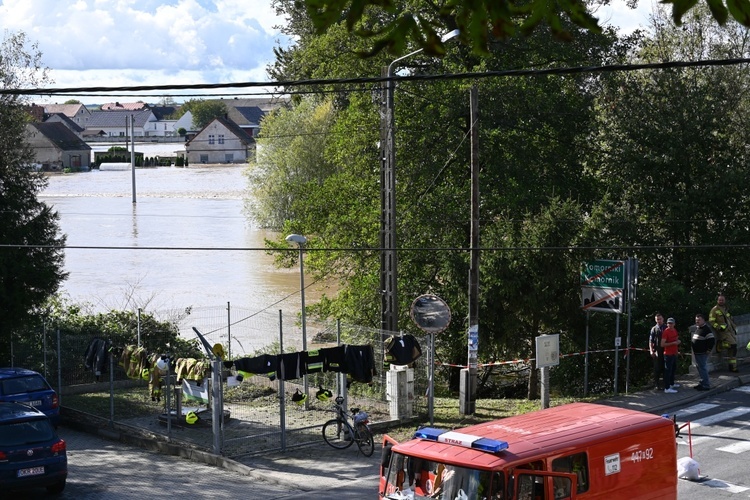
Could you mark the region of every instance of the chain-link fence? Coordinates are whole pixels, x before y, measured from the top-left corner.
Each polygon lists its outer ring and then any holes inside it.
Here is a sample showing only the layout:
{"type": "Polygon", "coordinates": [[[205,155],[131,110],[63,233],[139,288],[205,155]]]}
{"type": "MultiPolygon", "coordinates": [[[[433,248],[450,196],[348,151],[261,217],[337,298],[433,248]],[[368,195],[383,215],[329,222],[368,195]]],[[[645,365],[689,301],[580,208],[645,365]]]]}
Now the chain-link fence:
{"type": "MultiPolygon", "coordinates": [[[[329,389],[334,395],[344,395],[349,408],[361,408],[369,413],[373,422],[380,422],[403,417],[406,410],[410,416],[425,413],[427,406],[428,357],[426,340],[418,339],[425,354],[414,362],[406,401],[395,402],[388,390],[388,368],[384,366],[385,340],[392,335],[378,330],[342,324],[307,322],[305,336],[308,350],[344,344],[372,346],[376,373],[369,383],[353,381],[336,372],[321,372],[307,375],[308,397],[301,405],[293,401],[293,395],[304,392],[304,379],[280,380],[257,374],[237,385],[229,384],[236,372],[221,367],[221,388],[218,398],[209,390],[203,399],[192,390],[187,391],[174,377],[163,377],[164,388],[155,394],[149,386],[149,373],[127,373],[121,355],[125,345],[110,344],[106,363],[101,366],[87,365],[85,355],[96,336],[82,336],[52,327],[29,333],[12,341],[11,364],[40,371],[59,393],[64,417],[68,413],[78,419],[88,419],[92,424],[184,443],[189,446],[215,452],[234,457],[322,441],[320,431],[323,424],[332,417],[332,400],[320,401],[314,396],[322,389],[329,389]],[[198,422],[190,423],[183,418],[190,411],[199,416],[198,422]],[[213,415],[224,415],[220,426],[213,425],[213,415]],[[219,404],[219,413],[214,412],[214,404],[219,404]]],[[[297,315],[265,312],[256,314],[228,306],[185,311],[160,311],[152,313],[155,318],[177,324],[182,338],[198,340],[194,328],[203,334],[210,345],[222,344],[227,359],[302,351],[303,334],[297,315]]],[[[149,332],[149,345],[161,345],[156,355],[171,351],[167,341],[160,343],[158,332],[149,332]]],[[[132,343],[136,345],[141,335],[139,322],[132,333],[132,343]]]]}
{"type": "MultiPolygon", "coordinates": [[[[391,368],[384,366],[385,342],[393,333],[335,322],[307,322],[305,336],[307,351],[341,344],[372,346],[377,372],[370,383],[356,382],[334,372],[320,372],[307,375],[308,399],[299,405],[293,395],[304,392],[304,379],[281,380],[261,375],[252,376],[238,385],[230,383],[235,372],[218,364],[219,394],[207,390],[204,399],[189,398],[182,385],[170,376],[163,390],[155,395],[149,388],[148,374],[126,372],[120,358],[124,345],[112,344],[106,365],[88,367],[84,355],[94,339],[94,335],[79,335],[52,327],[43,328],[12,339],[9,364],[40,371],[59,393],[63,412],[79,420],[89,419],[91,424],[183,443],[190,446],[234,457],[320,442],[320,427],[331,417],[332,401],[320,401],[315,396],[320,389],[328,389],[335,395],[345,395],[348,408],[361,408],[369,413],[374,423],[413,415],[425,419],[428,413],[429,366],[434,367],[439,377],[448,378],[444,370],[461,368],[430,362],[428,338],[417,338],[424,354],[413,363],[408,378],[394,378],[391,368]],[[199,421],[191,424],[183,418],[190,410],[199,415],[199,421]],[[407,385],[406,394],[397,400],[395,384],[407,385]],[[214,425],[214,415],[221,415],[221,425],[214,425]]],[[[156,312],[152,316],[177,324],[184,339],[198,340],[193,328],[204,334],[210,345],[222,344],[228,359],[303,351],[303,334],[297,314],[264,312],[255,314],[241,308],[222,307],[156,312]]],[[[745,345],[750,338],[750,316],[738,317],[739,358],[747,356],[745,345]]],[[[155,354],[169,353],[171,332],[148,331],[149,345],[160,346],[155,354]]],[[[133,328],[131,342],[135,345],[140,337],[140,323],[133,328]]],[[[519,375],[500,371],[497,376],[517,379],[519,375]]]]}

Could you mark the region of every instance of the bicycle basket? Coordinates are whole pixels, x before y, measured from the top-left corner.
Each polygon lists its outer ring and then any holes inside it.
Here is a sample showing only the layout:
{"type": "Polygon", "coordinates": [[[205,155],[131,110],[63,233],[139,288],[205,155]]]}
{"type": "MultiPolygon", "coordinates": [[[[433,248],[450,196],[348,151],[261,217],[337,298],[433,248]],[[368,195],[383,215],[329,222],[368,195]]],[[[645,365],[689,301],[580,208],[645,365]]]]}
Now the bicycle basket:
{"type": "Polygon", "coordinates": [[[367,413],[363,411],[359,411],[354,417],[354,420],[355,424],[366,423],[367,423],[369,417],[367,413]]]}

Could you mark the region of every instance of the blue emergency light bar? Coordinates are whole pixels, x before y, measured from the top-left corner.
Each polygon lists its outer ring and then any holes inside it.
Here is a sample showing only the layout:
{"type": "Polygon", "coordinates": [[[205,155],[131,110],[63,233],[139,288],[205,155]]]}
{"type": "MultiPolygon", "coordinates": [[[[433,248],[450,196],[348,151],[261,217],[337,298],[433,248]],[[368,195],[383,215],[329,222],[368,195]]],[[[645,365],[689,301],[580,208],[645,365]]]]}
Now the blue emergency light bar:
{"type": "Polygon", "coordinates": [[[416,431],[414,437],[417,438],[450,444],[475,449],[492,453],[496,453],[508,449],[509,445],[507,442],[465,434],[457,432],[434,428],[421,428],[416,431]]]}

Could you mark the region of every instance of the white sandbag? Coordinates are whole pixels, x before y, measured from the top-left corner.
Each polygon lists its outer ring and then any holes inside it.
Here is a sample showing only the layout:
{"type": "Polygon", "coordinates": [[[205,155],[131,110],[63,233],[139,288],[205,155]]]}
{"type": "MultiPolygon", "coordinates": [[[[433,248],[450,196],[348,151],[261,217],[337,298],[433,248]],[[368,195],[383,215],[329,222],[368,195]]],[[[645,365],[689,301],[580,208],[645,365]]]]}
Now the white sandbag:
{"type": "Polygon", "coordinates": [[[685,457],[678,459],[677,466],[678,478],[688,479],[694,481],[699,479],[699,464],[693,459],[689,457],[685,457]]]}

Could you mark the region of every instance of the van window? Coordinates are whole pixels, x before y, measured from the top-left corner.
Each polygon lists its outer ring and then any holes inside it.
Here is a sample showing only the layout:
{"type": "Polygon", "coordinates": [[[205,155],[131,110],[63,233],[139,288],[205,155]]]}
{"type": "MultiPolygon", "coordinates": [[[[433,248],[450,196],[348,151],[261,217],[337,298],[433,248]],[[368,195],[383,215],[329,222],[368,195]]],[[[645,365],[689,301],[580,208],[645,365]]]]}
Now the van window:
{"type": "Polygon", "coordinates": [[[501,472],[494,472],[492,476],[492,492],[488,498],[494,500],[505,500],[505,475],[501,472]]]}
{"type": "MultiPolygon", "coordinates": [[[[399,491],[412,490],[416,498],[425,497],[441,500],[454,500],[458,498],[464,500],[487,500],[491,499],[490,484],[490,473],[486,471],[422,460],[396,453],[392,453],[386,477],[385,499],[399,491]]],[[[502,486],[502,477],[498,482],[502,486]]]]}
{"type": "Polygon", "coordinates": [[[518,491],[517,500],[545,500],[546,498],[544,484],[544,477],[526,473],[517,475],[517,489],[518,491]]]}
{"type": "Polygon", "coordinates": [[[588,491],[589,488],[588,477],[589,476],[587,458],[585,453],[579,453],[571,455],[557,458],[552,461],[552,470],[558,472],[565,472],[577,474],[577,493],[582,493],[588,491]]]}

